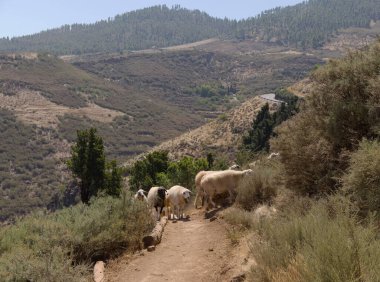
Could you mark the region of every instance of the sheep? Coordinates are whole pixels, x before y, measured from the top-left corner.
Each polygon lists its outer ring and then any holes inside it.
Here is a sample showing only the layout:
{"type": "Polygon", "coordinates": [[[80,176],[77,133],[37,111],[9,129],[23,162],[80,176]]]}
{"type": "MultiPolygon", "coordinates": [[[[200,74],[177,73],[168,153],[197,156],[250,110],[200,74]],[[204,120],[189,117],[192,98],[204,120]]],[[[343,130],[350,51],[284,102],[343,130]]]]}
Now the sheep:
{"type": "Polygon", "coordinates": [[[228,191],[230,197],[229,198],[230,203],[232,202],[233,194],[237,188],[240,182],[245,176],[251,174],[253,171],[250,169],[246,169],[248,170],[240,171],[228,170],[207,174],[201,179],[200,190],[207,196],[214,208],[216,205],[213,201],[213,197],[218,194],[221,194],[228,191]]]}
{"type": "MultiPolygon", "coordinates": [[[[196,194],[194,203],[194,207],[197,209],[198,208],[197,205],[198,199],[202,192],[200,190],[200,184],[202,179],[206,174],[216,172],[214,171],[205,171],[201,170],[203,171],[198,172],[196,176],[195,177],[195,182],[196,194]]],[[[202,194],[202,196],[202,207],[204,203],[203,196],[202,194]]]]}
{"type": "Polygon", "coordinates": [[[167,205],[168,217],[170,220],[170,209],[172,209],[173,213],[173,219],[175,215],[178,219],[183,218],[184,211],[185,205],[189,202],[191,195],[191,191],[188,189],[184,187],[177,185],[175,185],[168,190],[167,202],[166,203],[167,205]]]}
{"type": "Polygon", "coordinates": [[[163,187],[152,187],[149,191],[148,193],[147,200],[149,207],[152,208],[154,207],[157,215],[157,220],[159,221],[163,209],[165,205],[165,201],[167,190],[163,187]]]}
{"type": "Polygon", "coordinates": [[[269,159],[270,159],[278,157],[280,154],[279,152],[273,152],[266,158],[269,159]]]}
{"type": "Polygon", "coordinates": [[[135,200],[143,201],[147,202],[147,197],[145,195],[145,191],[143,189],[139,189],[134,196],[135,200]]]}
{"type": "Polygon", "coordinates": [[[235,164],[231,166],[227,169],[230,170],[239,170],[240,168],[241,167],[237,164],[235,164]]]}
{"type": "MultiPolygon", "coordinates": [[[[195,177],[195,182],[196,194],[194,202],[194,206],[197,210],[198,207],[197,206],[199,196],[203,197],[202,198],[202,207],[204,204],[204,195],[203,191],[200,190],[200,184],[202,179],[206,174],[210,174],[216,172],[220,172],[218,171],[205,171],[201,170],[203,171],[198,172],[196,176],[195,177]]],[[[240,169],[240,166],[236,164],[229,167],[228,170],[236,170],[240,169]]]]}

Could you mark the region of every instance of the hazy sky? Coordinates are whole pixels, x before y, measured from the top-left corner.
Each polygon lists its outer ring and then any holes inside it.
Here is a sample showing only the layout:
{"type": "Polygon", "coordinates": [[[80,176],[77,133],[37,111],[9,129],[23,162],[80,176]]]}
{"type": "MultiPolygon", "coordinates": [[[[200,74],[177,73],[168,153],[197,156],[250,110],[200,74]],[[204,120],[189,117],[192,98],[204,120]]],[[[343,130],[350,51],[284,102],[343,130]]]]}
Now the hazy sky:
{"type": "Polygon", "coordinates": [[[82,23],[91,23],[126,12],[142,8],[160,4],[165,4],[170,7],[175,4],[179,4],[183,7],[191,9],[198,9],[204,11],[213,16],[239,19],[257,15],[261,11],[280,6],[292,5],[302,2],[301,0],[193,0],[163,0],[159,1],[151,0],[0,0],[0,37],[9,37],[35,33],[44,30],[60,26],[65,24],[82,23]]]}

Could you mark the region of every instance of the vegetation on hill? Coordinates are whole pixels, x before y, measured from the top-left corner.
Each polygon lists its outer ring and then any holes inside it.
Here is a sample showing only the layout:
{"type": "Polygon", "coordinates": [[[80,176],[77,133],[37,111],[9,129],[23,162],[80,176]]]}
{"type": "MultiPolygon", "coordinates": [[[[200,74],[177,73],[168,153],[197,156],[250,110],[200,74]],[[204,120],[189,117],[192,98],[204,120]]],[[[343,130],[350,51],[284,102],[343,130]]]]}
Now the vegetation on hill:
{"type": "Polygon", "coordinates": [[[95,128],[90,128],[89,130],[77,131],[77,138],[76,142],[72,147],[71,157],[67,164],[74,176],[80,179],[80,185],[81,199],[83,203],[88,203],[92,196],[96,196],[98,193],[103,192],[108,195],[119,196],[122,188],[122,174],[121,169],[117,168],[116,161],[106,162],[102,137],[98,136],[95,128]]]}
{"type": "MultiPolygon", "coordinates": [[[[212,51],[185,50],[148,54],[112,55],[92,56],[90,60],[79,61],[71,65],[54,56],[46,54],[9,54],[0,56],[1,69],[0,76],[0,107],[10,110],[17,123],[26,122],[26,127],[37,128],[40,135],[44,137],[51,153],[46,165],[51,162],[58,162],[55,172],[49,174],[50,183],[54,183],[54,189],[44,189],[36,166],[32,166],[28,173],[32,175],[31,184],[27,190],[32,195],[46,194],[38,205],[32,205],[27,208],[7,208],[2,220],[13,214],[21,214],[29,211],[33,207],[45,207],[51,202],[57,203],[57,191],[66,189],[67,171],[62,170],[62,162],[57,160],[68,157],[70,142],[75,142],[77,130],[95,127],[104,140],[105,152],[111,159],[125,160],[143,152],[162,142],[200,125],[210,118],[226,116],[221,113],[237,105],[242,101],[254,95],[267,93],[305,76],[314,65],[323,62],[316,57],[303,54],[265,54],[250,53],[240,55],[219,53],[212,51]],[[107,120],[92,117],[96,113],[103,110],[107,120]],[[81,110],[90,105],[95,105],[89,114],[81,110]],[[109,116],[107,111],[116,111],[117,115],[109,116]]],[[[0,166],[7,167],[10,161],[15,162],[13,158],[1,158],[0,166]]],[[[27,197],[27,192],[14,194],[18,202],[27,197]]],[[[34,140],[33,130],[26,130],[26,139],[34,140]]],[[[17,189],[26,189],[24,182],[17,182],[17,189]]],[[[37,163],[41,161],[38,156],[30,158],[30,162],[37,163]]],[[[16,170],[16,176],[21,178],[23,174],[16,170]]],[[[8,190],[5,197],[14,190],[8,190]]],[[[2,126],[13,126],[7,123],[2,126]]],[[[15,137],[9,136],[9,140],[15,137]]]]}
{"type": "MultiPolygon", "coordinates": [[[[379,276],[380,262],[379,219],[380,206],[379,181],[379,101],[380,41],[366,50],[353,52],[343,59],[332,61],[325,66],[317,69],[311,77],[312,81],[311,94],[307,96],[298,114],[281,124],[276,131],[277,136],[271,140],[271,148],[280,153],[279,159],[269,159],[262,157],[256,164],[256,181],[249,184],[244,183],[238,188],[237,207],[227,210],[224,217],[241,233],[249,232],[254,234],[249,242],[252,246],[251,253],[257,263],[247,274],[247,280],[253,281],[377,281],[379,276]],[[274,178],[266,177],[269,171],[274,178]]],[[[235,234],[232,239],[240,236],[235,234]]]]}
{"type": "Polygon", "coordinates": [[[1,135],[0,164],[0,221],[6,220],[11,215],[20,215],[29,213],[31,210],[40,207],[46,207],[55,193],[62,188],[63,182],[59,173],[56,168],[60,162],[53,157],[55,150],[44,132],[38,128],[26,125],[17,120],[13,113],[0,109],[0,129],[1,135]]]}
{"type": "Polygon", "coordinates": [[[241,37],[246,36],[269,42],[277,42],[287,46],[291,46],[305,48],[313,48],[320,47],[325,42],[339,29],[351,27],[367,27],[368,29],[371,20],[380,20],[379,12],[380,6],[379,1],[371,0],[358,1],[354,0],[309,0],[296,5],[283,8],[276,8],[262,12],[259,16],[242,21],[239,26],[241,37]]]}
{"type": "MultiPolygon", "coordinates": [[[[161,185],[168,189],[174,185],[181,185],[189,189],[194,189],[194,179],[196,174],[201,170],[205,170],[214,168],[210,164],[206,158],[198,158],[198,159],[186,156],[177,161],[170,161],[168,155],[168,151],[155,151],[148,154],[142,159],[137,161],[128,169],[129,175],[129,186],[132,191],[136,191],[139,189],[143,189],[147,191],[153,186],[161,185]]],[[[218,164],[217,160],[214,164],[218,164]]]]}
{"type": "Polygon", "coordinates": [[[380,46],[378,42],[368,50],[353,52],[340,61],[333,61],[326,66],[318,69],[312,74],[312,80],[315,85],[310,96],[305,103],[304,109],[294,118],[280,127],[278,131],[278,137],[273,143],[274,150],[280,152],[285,168],[287,185],[293,189],[308,194],[319,194],[335,190],[338,184],[338,180],[349,165],[349,155],[358,148],[359,144],[363,138],[373,139],[378,138],[380,121],[378,113],[379,101],[379,95],[378,91],[380,84],[379,78],[380,64],[380,46]]]}
{"type": "Polygon", "coordinates": [[[268,103],[264,105],[254,119],[252,124],[252,128],[243,136],[241,150],[251,154],[260,152],[264,151],[268,152],[270,148],[269,143],[270,138],[274,136],[274,131],[275,127],[279,125],[283,122],[291,117],[298,112],[298,97],[285,90],[278,90],[275,95],[276,99],[283,101],[278,107],[278,109],[272,113],[270,113],[269,107],[268,103]]]}
{"type": "Polygon", "coordinates": [[[380,8],[378,1],[372,0],[359,1],[353,0],[309,0],[291,7],[277,8],[266,11],[257,16],[240,21],[214,18],[197,10],[189,10],[176,5],[170,9],[164,5],[147,8],[123,14],[92,24],[81,24],[65,25],[59,28],[44,31],[37,34],[13,38],[6,38],[0,39],[0,51],[46,51],[57,54],[75,54],[99,52],[116,52],[126,50],[138,50],[150,48],[158,48],[192,42],[214,37],[235,38],[241,39],[248,38],[269,42],[276,42],[288,46],[305,47],[318,47],[339,29],[350,27],[368,27],[371,19],[380,20],[377,12],[380,8]]]}
{"type": "Polygon", "coordinates": [[[145,204],[133,200],[132,196],[128,194],[120,198],[105,197],[101,198],[94,198],[90,201],[90,205],[81,204],[52,213],[48,214],[41,212],[35,213],[17,221],[14,225],[0,228],[0,281],[86,281],[91,280],[91,266],[95,261],[109,259],[127,250],[133,251],[141,248],[142,237],[149,233],[155,224],[145,204]]]}
{"type": "Polygon", "coordinates": [[[65,25],[59,28],[45,31],[38,34],[9,39],[2,39],[0,43],[0,50],[16,51],[27,50],[32,50],[45,51],[62,54],[78,54],[104,51],[111,52],[126,50],[138,50],[150,48],[157,48],[193,42],[230,33],[232,26],[232,21],[214,18],[203,12],[185,9],[177,5],[170,9],[164,5],[160,5],[131,12],[116,16],[107,20],[100,21],[93,24],[81,24],[65,25]]]}

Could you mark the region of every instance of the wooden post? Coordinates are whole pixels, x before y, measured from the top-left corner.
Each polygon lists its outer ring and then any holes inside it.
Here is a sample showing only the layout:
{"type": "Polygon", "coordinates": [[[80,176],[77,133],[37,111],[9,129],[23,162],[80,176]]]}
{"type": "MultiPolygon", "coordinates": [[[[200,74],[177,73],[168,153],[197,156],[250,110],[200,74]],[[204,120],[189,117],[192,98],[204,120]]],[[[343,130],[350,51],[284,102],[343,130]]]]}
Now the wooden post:
{"type": "Polygon", "coordinates": [[[97,261],[94,267],[94,281],[97,282],[103,282],[105,281],[104,277],[105,273],[105,265],[103,261],[97,261]]]}
{"type": "Polygon", "coordinates": [[[165,226],[168,220],[167,216],[161,218],[161,219],[156,225],[152,231],[148,236],[143,237],[142,242],[143,240],[144,248],[148,248],[150,246],[154,246],[160,243],[164,229],[165,226]]]}

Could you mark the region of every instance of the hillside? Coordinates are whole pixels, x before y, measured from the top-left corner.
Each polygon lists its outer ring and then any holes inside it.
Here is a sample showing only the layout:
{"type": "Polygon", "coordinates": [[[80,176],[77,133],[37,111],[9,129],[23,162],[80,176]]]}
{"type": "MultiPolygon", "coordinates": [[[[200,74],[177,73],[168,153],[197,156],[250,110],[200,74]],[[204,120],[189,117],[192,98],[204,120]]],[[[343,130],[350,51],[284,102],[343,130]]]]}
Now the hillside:
{"type": "Polygon", "coordinates": [[[201,40],[217,37],[243,40],[248,38],[258,42],[274,43],[284,46],[291,46],[297,48],[311,48],[320,47],[327,41],[340,29],[351,27],[369,27],[371,20],[379,20],[380,3],[375,0],[309,0],[296,5],[283,8],[277,8],[262,12],[260,15],[240,21],[214,18],[203,12],[182,8],[178,5],[171,8],[164,6],[156,6],[118,15],[114,17],[91,24],[79,24],[67,25],[35,34],[20,37],[0,39],[0,51],[44,51],[56,54],[78,54],[100,52],[120,52],[124,50],[140,50],[150,48],[159,48],[194,42],[201,40]]]}
{"type": "Polygon", "coordinates": [[[226,20],[214,18],[205,13],[198,10],[190,10],[182,8],[178,5],[171,8],[164,5],[160,6],[156,6],[118,15],[114,17],[91,24],[80,24],[66,25],[59,28],[45,31],[37,34],[15,38],[8,40],[3,38],[0,42],[0,51],[23,51],[27,50],[46,51],[58,54],[76,54],[97,52],[101,51],[112,52],[127,50],[139,50],[153,47],[154,46],[158,48],[192,42],[213,37],[227,35],[231,30],[232,26],[232,22],[226,20]]]}
{"type": "Polygon", "coordinates": [[[267,101],[259,97],[255,97],[250,99],[234,109],[214,120],[200,127],[185,133],[176,138],[170,140],[152,148],[152,151],[159,150],[164,150],[168,151],[171,158],[177,160],[185,156],[190,156],[198,158],[203,157],[208,153],[212,152],[218,155],[222,156],[228,160],[233,161],[236,156],[238,145],[241,141],[242,135],[250,128],[252,123],[260,109],[267,101]]]}
{"type": "MultiPolygon", "coordinates": [[[[205,209],[197,210],[191,207],[175,217],[167,214],[157,221],[145,201],[138,201],[128,192],[113,197],[102,195],[93,198],[89,205],[83,203],[54,212],[36,212],[0,229],[0,281],[7,281],[90,281],[94,264],[94,273],[107,274],[96,281],[177,281],[179,276],[184,281],[279,281],[378,281],[380,276],[380,130],[379,100],[380,78],[380,41],[364,49],[351,52],[343,58],[331,60],[328,64],[316,68],[308,78],[290,88],[298,90],[305,98],[298,109],[293,107],[296,100],[283,90],[275,93],[285,99],[295,115],[278,125],[270,141],[271,151],[278,152],[277,157],[258,156],[253,169],[207,173],[202,178],[199,190],[207,199],[205,209]],[[230,193],[228,201],[222,196],[227,189],[230,193]]],[[[239,133],[263,101],[255,97],[234,110],[196,131],[172,143],[179,151],[184,143],[190,145],[181,150],[186,154],[194,154],[211,138],[208,149],[216,143],[219,156],[228,154],[235,132],[239,133]]],[[[55,172],[42,168],[52,149],[42,150],[51,136],[32,139],[27,137],[26,120],[19,122],[8,110],[3,110],[0,131],[13,136],[14,140],[5,142],[6,146],[23,144],[24,151],[17,157],[41,170],[35,173],[45,179],[44,171],[55,172]],[[25,153],[40,155],[41,162],[30,162],[25,153]]],[[[185,172],[174,182],[190,188],[193,184],[184,185],[182,181],[190,176],[192,181],[199,169],[189,157],[184,162],[168,163],[166,153],[153,154],[129,172],[141,174],[141,181],[149,180],[150,171],[164,179],[166,173],[185,172]]],[[[272,129],[269,106],[261,110],[256,123],[258,129],[272,129]],[[258,127],[266,123],[270,127],[258,127]]],[[[189,193],[182,190],[176,195],[173,188],[168,192],[167,211],[174,207],[173,198],[189,193]]],[[[14,176],[18,174],[18,169],[9,161],[8,170],[14,176]]],[[[253,158],[244,160],[244,168],[249,166],[253,158]]],[[[212,163],[202,159],[203,169],[212,163]]],[[[10,93],[6,96],[17,96],[21,93],[10,93]]]]}
{"type": "Polygon", "coordinates": [[[67,188],[69,176],[65,168],[64,160],[68,157],[71,142],[75,139],[76,130],[95,126],[104,138],[107,156],[124,161],[182,133],[202,125],[210,119],[217,117],[253,96],[266,93],[290,84],[303,77],[316,65],[324,62],[317,57],[300,53],[289,53],[276,47],[276,53],[268,53],[271,49],[260,50],[260,45],[247,43],[244,52],[236,53],[237,43],[220,41],[206,41],[207,51],[199,47],[185,47],[157,52],[143,52],[119,54],[95,54],[71,58],[69,63],[49,54],[25,53],[15,53],[3,54],[0,58],[0,116],[8,121],[3,123],[4,143],[9,144],[2,149],[0,158],[2,203],[1,220],[13,214],[23,214],[37,207],[54,206],[56,194],[67,188]],[[233,47],[222,52],[214,51],[224,44],[233,47]],[[39,200],[23,202],[23,199],[33,197],[39,200]],[[23,131],[22,138],[18,136],[17,131],[23,131]],[[26,150],[24,145],[29,143],[31,147],[26,150]]]}
{"type": "Polygon", "coordinates": [[[380,9],[380,2],[375,0],[365,0],[361,1],[351,0],[309,0],[293,6],[282,8],[277,8],[262,12],[259,16],[242,21],[240,25],[241,33],[242,38],[248,37],[256,40],[268,42],[276,42],[286,46],[290,46],[304,48],[315,48],[320,47],[327,41],[340,29],[344,29],[350,27],[356,27],[369,28],[371,20],[379,20],[380,16],[378,12],[380,9]]]}

